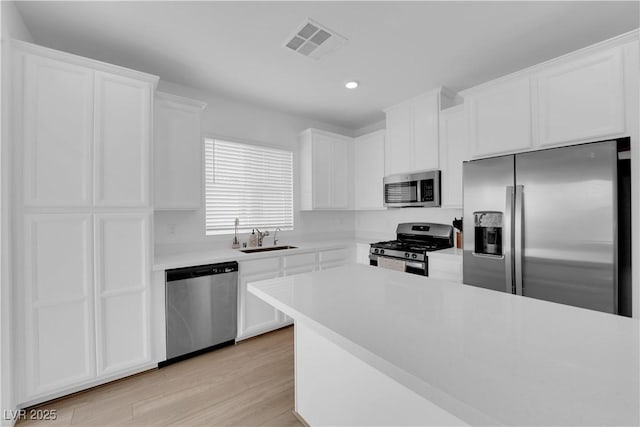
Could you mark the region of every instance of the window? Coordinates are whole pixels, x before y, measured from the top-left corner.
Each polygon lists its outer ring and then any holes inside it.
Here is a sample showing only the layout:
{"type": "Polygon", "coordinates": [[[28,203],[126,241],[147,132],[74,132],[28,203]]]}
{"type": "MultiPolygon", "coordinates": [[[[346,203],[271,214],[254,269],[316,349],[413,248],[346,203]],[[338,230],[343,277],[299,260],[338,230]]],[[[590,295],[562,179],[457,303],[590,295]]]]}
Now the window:
{"type": "Polygon", "coordinates": [[[239,218],[239,232],[249,232],[254,228],[265,230],[279,227],[283,230],[293,230],[293,153],[289,151],[214,139],[205,139],[205,177],[206,235],[234,233],[235,217],[239,218]]]}

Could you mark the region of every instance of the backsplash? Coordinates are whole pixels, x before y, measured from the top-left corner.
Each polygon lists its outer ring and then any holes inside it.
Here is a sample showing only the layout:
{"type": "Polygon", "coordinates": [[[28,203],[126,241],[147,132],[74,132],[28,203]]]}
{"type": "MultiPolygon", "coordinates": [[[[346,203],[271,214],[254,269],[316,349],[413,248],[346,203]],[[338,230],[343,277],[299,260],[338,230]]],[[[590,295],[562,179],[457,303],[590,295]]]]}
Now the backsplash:
{"type": "MultiPolygon", "coordinates": [[[[178,251],[186,251],[206,249],[230,248],[232,243],[233,235],[205,235],[204,226],[204,210],[197,211],[161,211],[154,214],[154,230],[156,254],[178,251]]],[[[355,225],[355,216],[353,211],[295,211],[294,216],[294,231],[278,231],[278,238],[282,244],[300,241],[310,242],[314,241],[352,239],[354,235],[355,225]]],[[[239,233],[239,239],[241,243],[249,240],[249,233],[239,233]]],[[[272,234],[266,237],[265,243],[269,244],[273,238],[273,230],[269,230],[272,234]]]]}
{"type": "Polygon", "coordinates": [[[356,239],[374,242],[376,241],[396,239],[395,231],[398,224],[405,222],[430,222],[451,225],[454,217],[460,218],[462,215],[462,209],[439,208],[400,208],[375,211],[359,211],[355,213],[355,235],[356,239]]]}

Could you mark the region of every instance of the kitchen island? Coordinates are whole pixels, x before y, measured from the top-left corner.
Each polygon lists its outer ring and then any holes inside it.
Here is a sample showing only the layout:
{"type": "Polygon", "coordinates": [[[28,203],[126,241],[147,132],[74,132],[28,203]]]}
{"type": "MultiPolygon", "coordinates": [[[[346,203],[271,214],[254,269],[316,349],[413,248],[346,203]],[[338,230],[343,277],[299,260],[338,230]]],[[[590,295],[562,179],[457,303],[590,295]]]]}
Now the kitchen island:
{"type": "Polygon", "coordinates": [[[369,266],[353,264],[334,269],[256,282],[249,285],[249,291],[294,319],[296,346],[296,412],[311,425],[633,425],[640,425],[640,344],[638,320],[423,277],[369,266]]]}

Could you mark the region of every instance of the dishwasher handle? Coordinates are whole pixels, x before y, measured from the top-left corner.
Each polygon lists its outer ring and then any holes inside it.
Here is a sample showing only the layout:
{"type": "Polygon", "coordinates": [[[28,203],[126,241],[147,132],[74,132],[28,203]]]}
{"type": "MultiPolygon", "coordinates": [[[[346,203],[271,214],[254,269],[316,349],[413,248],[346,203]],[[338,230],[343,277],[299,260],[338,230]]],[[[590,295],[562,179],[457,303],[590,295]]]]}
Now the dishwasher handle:
{"type": "Polygon", "coordinates": [[[234,261],[233,262],[229,262],[181,268],[166,270],[166,281],[168,282],[193,278],[236,272],[238,271],[238,263],[234,261]]]}

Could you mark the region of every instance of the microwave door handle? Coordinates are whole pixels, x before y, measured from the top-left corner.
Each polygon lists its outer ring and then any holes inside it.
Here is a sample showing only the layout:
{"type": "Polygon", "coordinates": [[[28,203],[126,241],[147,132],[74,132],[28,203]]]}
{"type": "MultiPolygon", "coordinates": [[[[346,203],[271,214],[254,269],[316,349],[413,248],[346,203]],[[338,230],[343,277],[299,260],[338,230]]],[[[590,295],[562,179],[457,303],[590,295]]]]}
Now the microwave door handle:
{"type": "Polygon", "coordinates": [[[506,186],[506,206],[503,226],[502,243],[504,255],[505,269],[505,289],[507,293],[514,293],[513,272],[512,242],[512,238],[514,203],[514,186],[506,186]]]}
{"type": "Polygon", "coordinates": [[[524,223],[524,189],[522,185],[518,185],[515,189],[515,197],[514,210],[515,214],[514,221],[514,242],[515,290],[516,295],[523,295],[523,274],[522,267],[523,245],[523,235],[524,231],[523,227],[524,223]]]}

